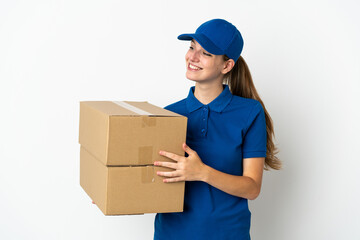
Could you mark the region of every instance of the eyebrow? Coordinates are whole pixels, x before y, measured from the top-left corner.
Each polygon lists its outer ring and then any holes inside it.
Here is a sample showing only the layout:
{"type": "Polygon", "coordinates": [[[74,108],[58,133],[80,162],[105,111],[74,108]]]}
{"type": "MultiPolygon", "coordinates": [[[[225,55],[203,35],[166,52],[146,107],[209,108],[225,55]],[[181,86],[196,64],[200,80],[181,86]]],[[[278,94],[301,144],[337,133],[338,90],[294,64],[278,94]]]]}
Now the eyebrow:
{"type": "Polygon", "coordinates": [[[191,42],[195,44],[195,43],[194,39],[191,39],[191,42]]]}

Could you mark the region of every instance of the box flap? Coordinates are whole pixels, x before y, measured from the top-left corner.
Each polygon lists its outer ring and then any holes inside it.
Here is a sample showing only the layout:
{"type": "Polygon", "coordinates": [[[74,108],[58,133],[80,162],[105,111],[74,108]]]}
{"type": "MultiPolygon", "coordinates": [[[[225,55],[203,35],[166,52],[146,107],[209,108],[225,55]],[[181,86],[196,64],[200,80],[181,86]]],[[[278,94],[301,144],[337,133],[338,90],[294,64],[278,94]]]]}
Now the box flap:
{"type": "MultiPolygon", "coordinates": [[[[143,102],[125,101],[121,101],[137,109],[139,109],[148,113],[150,114],[142,114],[142,115],[161,116],[182,116],[178,114],[160,107],[153,105],[147,102],[143,102]]],[[[141,113],[141,112],[142,111],[138,112],[141,113]]],[[[120,102],[115,102],[118,103],[120,102]]]]}
{"type": "Polygon", "coordinates": [[[126,115],[124,116],[139,115],[126,108],[121,107],[113,102],[109,101],[83,101],[80,103],[84,103],[89,106],[107,115],[126,115]]]}
{"type": "Polygon", "coordinates": [[[88,105],[108,115],[113,115],[118,116],[116,115],[129,116],[140,116],[144,115],[151,116],[181,116],[181,115],[151,104],[145,101],[144,102],[128,101],[83,101],[88,105]]]}

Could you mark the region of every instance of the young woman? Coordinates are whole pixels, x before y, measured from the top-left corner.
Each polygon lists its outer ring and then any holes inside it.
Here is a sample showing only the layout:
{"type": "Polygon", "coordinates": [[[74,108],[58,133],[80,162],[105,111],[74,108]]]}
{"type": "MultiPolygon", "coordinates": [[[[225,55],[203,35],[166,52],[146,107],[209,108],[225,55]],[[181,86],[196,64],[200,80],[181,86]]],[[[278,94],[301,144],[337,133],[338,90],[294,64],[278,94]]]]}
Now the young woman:
{"type": "Polygon", "coordinates": [[[184,212],[178,213],[160,213],[156,215],[154,239],[159,240],[184,239],[185,240],[204,239],[234,239],[239,240],[250,239],[250,212],[248,208],[248,199],[253,200],[259,195],[262,181],[263,169],[280,169],[281,164],[276,155],[276,148],[272,140],[274,135],[272,121],[254,86],[249,70],[244,60],[240,55],[243,47],[243,38],[235,26],[223,19],[213,19],[202,24],[194,34],[183,34],[177,37],[181,40],[189,40],[191,45],[185,57],[187,70],[186,77],[195,82],[195,86],[190,88],[187,98],[165,107],[188,118],[187,140],[182,146],[187,156],[181,156],[161,150],[160,154],[176,162],[155,162],[154,165],[167,167],[174,170],[169,172],[158,172],[157,174],[164,177],[164,182],[168,184],[179,181],[185,181],[185,191],[184,212]]]}

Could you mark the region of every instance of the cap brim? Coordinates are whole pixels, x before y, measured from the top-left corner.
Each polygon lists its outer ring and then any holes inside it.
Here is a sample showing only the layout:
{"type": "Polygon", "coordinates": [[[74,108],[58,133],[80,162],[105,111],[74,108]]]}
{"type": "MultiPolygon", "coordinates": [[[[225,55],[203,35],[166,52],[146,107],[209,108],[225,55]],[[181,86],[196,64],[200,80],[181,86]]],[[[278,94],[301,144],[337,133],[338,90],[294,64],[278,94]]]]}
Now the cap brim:
{"type": "Polygon", "coordinates": [[[190,40],[194,39],[207,51],[212,54],[217,55],[221,55],[225,54],[224,51],[219,48],[209,39],[204,35],[202,34],[182,34],[178,36],[179,41],[180,40],[190,40]]]}
{"type": "Polygon", "coordinates": [[[182,34],[177,37],[179,40],[192,40],[194,35],[196,34],[192,34],[188,33],[190,34],[182,34]]]}

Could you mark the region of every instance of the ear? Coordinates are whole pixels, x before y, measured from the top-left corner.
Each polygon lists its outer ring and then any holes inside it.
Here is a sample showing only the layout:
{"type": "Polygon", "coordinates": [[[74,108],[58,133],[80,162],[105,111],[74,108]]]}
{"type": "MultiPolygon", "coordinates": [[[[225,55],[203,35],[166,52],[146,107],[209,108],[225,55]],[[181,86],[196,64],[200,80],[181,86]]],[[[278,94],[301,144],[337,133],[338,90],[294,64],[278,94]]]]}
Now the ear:
{"type": "Polygon", "coordinates": [[[233,67],[234,67],[235,63],[233,59],[230,59],[224,62],[224,66],[222,70],[222,72],[224,75],[229,72],[230,72],[233,67]]]}

